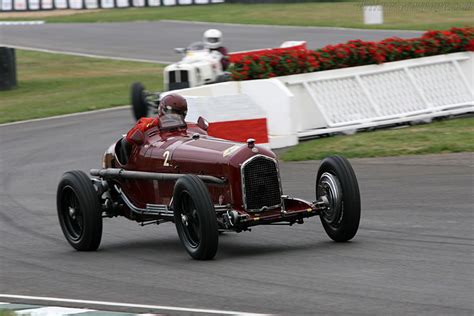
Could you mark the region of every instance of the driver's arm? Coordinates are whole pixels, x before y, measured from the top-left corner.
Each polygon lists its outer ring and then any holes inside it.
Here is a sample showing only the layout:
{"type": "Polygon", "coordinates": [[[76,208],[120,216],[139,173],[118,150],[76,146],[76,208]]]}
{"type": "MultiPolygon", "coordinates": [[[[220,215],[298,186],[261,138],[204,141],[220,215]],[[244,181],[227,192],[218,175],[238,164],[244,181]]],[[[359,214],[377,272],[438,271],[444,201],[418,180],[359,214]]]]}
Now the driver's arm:
{"type": "Polygon", "coordinates": [[[126,140],[130,143],[136,145],[135,139],[137,139],[138,134],[144,134],[146,130],[150,129],[150,128],[158,125],[158,120],[155,118],[151,118],[143,117],[145,118],[140,118],[140,119],[132,129],[130,129],[126,136],[126,140]]]}
{"type": "Polygon", "coordinates": [[[226,48],[224,47],[220,47],[216,50],[218,51],[224,56],[221,59],[221,63],[224,71],[225,70],[228,68],[228,67],[230,63],[228,56],[228,52],[226,48]]]}

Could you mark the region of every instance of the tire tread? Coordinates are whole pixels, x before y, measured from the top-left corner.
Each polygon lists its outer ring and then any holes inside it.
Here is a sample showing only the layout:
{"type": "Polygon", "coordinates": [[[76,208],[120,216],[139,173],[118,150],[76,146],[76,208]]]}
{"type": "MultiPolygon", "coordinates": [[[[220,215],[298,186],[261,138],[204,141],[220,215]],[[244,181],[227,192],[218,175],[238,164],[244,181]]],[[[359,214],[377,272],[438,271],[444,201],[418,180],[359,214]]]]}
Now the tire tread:
{"type": "Polygon", "coordinates": [[[325,158],[321,163],[318,173],[316,184],[317,184],[322,173],[329,171],[335,173],[341,185],[343,192],[343,198],[345,210],[340,228],[336,229],[332,227],[321,218],[321,221],[326,232],[331,239],[338,242],[344,242],[352,239],[357,232],[360,220],[360,193],[355,173],[351,165],[347,159],[338,155],[325,158]]]}
{"type": "MultiPolygon", "coordinates": [[[[210,260],[215,256],[218,246],[218,226],[213,204],[210,198],[208,189],[202,180],[195,175],[186,175],[177,181],[174,194],[184,186],[191,194],[195,194],[198,198],[194,199],[193,200],[197,209],[205,209],[209,212],[203,212],[204,221],[202,221],[206,234],[203,234],[200,246],[195,251],[186,246],[178,226],[179,219],[175,213],[176,226],[181,240],[186,249],[192,258],[199,260],[210,260]]],[[[174,202],[178,202],[175,198],[174,202]]]]}
{"type": "Polygon", "coordinates": [[[66,238],[73,248],[79,251],[93,251],[97,250],[101,242],[102,230],[102,216],[100,210],[100,204],[97,195],[89,177],[83,171],[77,170],[65,172],[58,186],[57,202],[58,212],[58,216],[60,217],[60,195],[64,184],[71,186],[74,190],[80,203],[84,218],[84,236],[77,242],[69,239],[60,218],[60,221],[61,227],[66,238]]]}

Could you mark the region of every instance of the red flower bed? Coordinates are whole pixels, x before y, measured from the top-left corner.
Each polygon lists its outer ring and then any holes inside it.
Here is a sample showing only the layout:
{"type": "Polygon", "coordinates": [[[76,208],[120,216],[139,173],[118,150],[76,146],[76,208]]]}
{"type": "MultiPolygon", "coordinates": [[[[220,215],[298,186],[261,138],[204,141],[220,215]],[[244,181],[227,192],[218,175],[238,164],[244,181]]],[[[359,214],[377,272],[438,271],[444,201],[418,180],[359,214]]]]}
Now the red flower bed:
{"type": "Polygon", "coordinates": [[[257,79],[334,69],[395,61],[462,51],[474,51],[474,28],[469,26],[464,28],[453,28],[447,31],[427,31],[422,37],[410,39],[388,38],[379,42],[369,42],[358,40],[350,41],[344,44],[332,45],[316,50],[297,49],[289,51],[283,51],[276,49],[268,50],[264,53],[260,52],[255,54],[250,53],[233,59],[230,69],[234,80],[242,80],[257,79]]]}

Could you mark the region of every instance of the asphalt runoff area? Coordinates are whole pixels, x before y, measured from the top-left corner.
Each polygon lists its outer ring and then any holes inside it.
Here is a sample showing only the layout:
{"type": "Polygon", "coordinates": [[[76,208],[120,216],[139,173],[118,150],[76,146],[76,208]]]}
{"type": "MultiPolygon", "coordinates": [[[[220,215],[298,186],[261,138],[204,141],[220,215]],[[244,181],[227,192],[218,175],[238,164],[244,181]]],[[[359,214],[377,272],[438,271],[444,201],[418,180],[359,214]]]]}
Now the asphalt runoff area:
{"type": "MultiPolygon", "coordinates": [[[[90,253],[76,252],[65,241],[57,219],[55,201],[57,184],[63,172],[75,169],[87,170],[100,167],[102,154],[109,145],[133,125],[130,109],[123,109],[0,127],[0,254],[0,293],[199,308],[293,315],[389,314],[472,315],[474,311],[473,226],[473,153],[410,157],[351,160],[359,180],[362,200],[362,217],[360,229],[353,242],[338,244],[328,239],[317,217],[310,219],[303,225],[253,228],[252,232],[223,234],[220,238],[216,260],[205,262],[192,261],[180,244],[175,228],[172,224],[142,227],[123,218],[105,219],[103,239],[99,251],[90,253]]],[[[297,163],[281,163],[283,185],[286,194],[312,200],[314,196],[314,179],[319,161],[297,163]]],[[[188,313],[160,311],[172,315],[183,315],[188,313]]],[[[119,311],[150,312],[131,308],[119,311]]]]}

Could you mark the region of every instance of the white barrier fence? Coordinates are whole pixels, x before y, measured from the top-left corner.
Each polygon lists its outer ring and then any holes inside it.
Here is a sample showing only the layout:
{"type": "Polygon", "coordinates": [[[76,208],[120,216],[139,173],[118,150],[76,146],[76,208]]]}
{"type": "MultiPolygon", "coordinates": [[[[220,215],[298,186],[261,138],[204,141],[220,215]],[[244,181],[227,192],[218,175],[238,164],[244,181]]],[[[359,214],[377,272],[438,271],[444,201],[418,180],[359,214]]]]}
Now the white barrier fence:
{"type": "Polygon", "coordinates": [[[310,74],[282,77],[278,79],[286,84],[296,97],[298,115],[297,128],[299,138],[309,137],[327,133],[356,130],[362,128],[420,120],[472,111],[474,103],[473,92],[473,53],[456,53],[452,54],[421,58],[383,64],[343,69],[310,74]]]}
{"type": "Polygon", "coordinates": [[[0,0],[0,11],[33,11],[59,9],[82,9],[115,8],[138,7],[151,7],[166,6],[189,5],[199,5],[219,3],[224,3],[226,0],[0,0]]]}
{"type": "Polygon", "coordinates": [[[351,132],[361,129],[414,121],[427,120],[437,117],[473,112],[474,108],[474,52],[463,52],[387,63],[380,65],[371,65],[258,80],[222,83],[181,90],[177,92],[183,95],[207,97],[246,95],[266,113],[269,141],[271,148],[277,148],[295,145],[301,139],[314,137],[318,135],[339,132],[351,132]]]}

